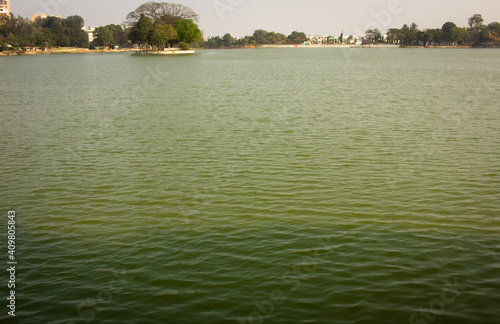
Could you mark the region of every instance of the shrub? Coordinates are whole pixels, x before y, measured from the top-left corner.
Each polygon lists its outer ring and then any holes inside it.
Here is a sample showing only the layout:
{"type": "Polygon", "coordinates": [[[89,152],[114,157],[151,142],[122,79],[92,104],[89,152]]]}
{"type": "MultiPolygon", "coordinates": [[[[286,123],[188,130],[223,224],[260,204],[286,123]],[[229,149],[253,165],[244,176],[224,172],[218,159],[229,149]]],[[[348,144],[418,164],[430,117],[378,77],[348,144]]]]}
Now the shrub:
{"type": "Polygon", "coordinates": [[[189,46],[188,44],[184,42],[180,42],[178,45],[179,49],[182,50],[189,50],[189,46]]]}

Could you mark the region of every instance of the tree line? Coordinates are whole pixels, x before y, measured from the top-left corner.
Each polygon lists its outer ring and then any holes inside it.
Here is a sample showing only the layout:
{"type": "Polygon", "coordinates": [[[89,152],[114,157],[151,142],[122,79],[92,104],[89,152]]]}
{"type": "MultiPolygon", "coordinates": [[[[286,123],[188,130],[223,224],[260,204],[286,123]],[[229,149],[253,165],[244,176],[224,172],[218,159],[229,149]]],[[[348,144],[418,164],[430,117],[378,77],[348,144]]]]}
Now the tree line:
{"type": "Polygon", "coordinates": [[[94,36],[94,41],[89,43],[88,34],[83,30],[84,24],[84,19],[77,15],[70,16],[66,18],[61,18],[54,16],[50,16],[43,18],[38,18],[33,22],[26,18],[12,16],[10,17],[4,16],[0,18],[0,44],[6,49],[7,44],[14,48],[21,47],[74,47],[85,48],[98,46],[114,48],[116,46],[131,46],[128,37],[129,31],[122,28],[122,26],[114,24],[96,28],[93,32],[94,36]]]}
{"type": "Polygon", "coordinates": [[[192,43],[200,43],[202,39],[202,34],[196,23],[199,18],[197,14],[189,8],[178,4],[147,2],[128,14],[127,21],[131,27],[125,29],[121,26],[113,24],[96,28],[93,32],[94,39],[90,44],[87,33],[83,30],[84,22],[82,17],[75,15],[63,19],[53,16],[38,18],[33,22],[26,18],[4,15],[0,15],[0,44],[6,51],[9,44],[12,48],[24,47],[52,47],[56,46],[65,47],[104,47],[115,48],[115,46],[130,47],[136,45],[145,49],[151,48],[158,49],[178,45],[186,48],[192,43]]]}
{"type": "Polygon", "coordinates": [[[252,36],[247,36],[236,40],[232,35],[228,33],[221,37],[219,36],[213,37],[203,42],[200,46],[206,48],[239,47],[266,45],[283,45],[288,44],[295,45],[302,44],[308,40],[308,39],[305,33],[295,31],[287,36],[281,33],[269,32],[265,30],[259,29],[254,32],[252,36]]]}
{"type": "Polygon", "coordinates": [[[41,47],[46,46],[64,46],[83,47],[88,46],[88,39],[87,34],[81,29],[84,25],[84,19],[76,15],[62,19],[58,17],[49,16],[43,19],[38,18],[33,22],[26,18],[20,17],[1,15],[0,20],[0,43],[5,48],[8,43],[13,47],[25,46],[33,48],[35,46],[41,47]]]}
{"type": "MultiPolygon", "coordinates": [[[[363,43],[375,44],[384,42],[404,46],[454,45],[471,46],[500,46],[500,23],[496,22],[484,25],[484,20],[480,14],[476,14],[469,19],[469,27],[462,28],[451,22],[446,22],[441,28],[420,30],[415,22],[410,25],[405,24],[402,28],[392,28],[387,31],[386,38],[379,29],[370,29],[366,31],[363,43]]],[[[289,36],[280,33],[270,32],[261,29],[257,29],[252,35],[237,39],[228,33],[221,37],[219,36],[209,38],[198,46],[208,48],[224,48],[254,46],[269,45],[303,44],[309,40],[305,33],[295,31],[289,36]]],[[[338,37],[330,37],[327,41],[330,43],[344,43],[345,40],[353,41],[355,36],[344,37],[343,33],[338,37]]]]}
{"type": "MultiPolygon", "coordinates": [[[[474,14],[468,21],[468,27],[459,27],[453,22],[447,22],[439,29],[431,29],[419,30],[416,22],[409,25],[405,24],[402,28],[392,28],[387,31],[387,43],[398,44],[402,46],[419,46],[442,45],[483,46],[498,46],[500,43],[500,23],[496,22],[485,25],[483,17],[479,14],[474,14]]],[[[378,29],[370,29],[366,31],[366,37],[369,43],[378,43],[383,41],[383,37],[381,33],[378,29]]]]}
{"type": "MultiPolygon", "coordinates": [[[[43,47],[47,46],[76,47],[130,47],[135,45],[143,49],[154,49],[159,50],[176,45],[185,49],[190,45],[207,48],[224,48],[268,45],[303,44],[309,40],[305,33],[294,31],[289,35],[258,29],[252,35],[237,39],[228,33],[221,37],[216,36],[202,42],[202,34],[197,25],[199,17],[193,10],[183,5],[149,1],[127,15],[127,21],[131,27],[125,29],[121,26],[113,24],[95,28],[93,41],[89,43],[87,33],[83,30],[84,20],[80,16],[75,15],[64,18],[49,16],[43,19],[39,18],[32,22],[28,18],[0,15],[0,43],[5,51],[7,44],[13,47],[43,47]]],[[[462,28],[451,22],[446,22],[441,28],[420,30],[416,23],[398,28],[388,29],[386,39],[380,30],[376,29],[367,30],[363,42],[368,43],[377,43],[384,42],[406,46],[450,45],[477,46],[500,46],[500,22],[495,22],[485,25],[481,14],[476,14],[467,20],[469,27],[462,28]]],[[[344,43],[343,34],[335,42],[344,43]]],[[[352,40],[353,36],[346,38],[352,40]]]]}

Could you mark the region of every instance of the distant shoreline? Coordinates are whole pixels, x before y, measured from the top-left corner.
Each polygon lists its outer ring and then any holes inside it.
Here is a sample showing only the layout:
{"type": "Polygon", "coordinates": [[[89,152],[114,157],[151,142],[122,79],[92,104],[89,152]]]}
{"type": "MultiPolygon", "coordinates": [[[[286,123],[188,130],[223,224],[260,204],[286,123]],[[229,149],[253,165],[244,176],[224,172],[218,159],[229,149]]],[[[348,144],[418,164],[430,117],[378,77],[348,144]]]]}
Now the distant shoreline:
{"type": "Polygon", "coordinates": [[[358,45],[352,44],[346,45],[348,44],[342,45],[337,44],[333,45],[271,45],[249,46],[242,46],[220,47],[212,47],[200,48],[203,49],[239,49],[280,48],[291,48],[289,49],[298,48],[336,48],[340,49],[355,48],[394,48],[392,49],[403,48],[412,49],[417,48],[454,49],[465,49],[488,48],[499,48],[497,47],[482,47],[460,46],[442,45],[444,46],[404,46],[389,44],[370,44],[358,45]]]}
{"type": "MultiPolygon", "coordinates": [[[[421,46],[401,47],[400,45],[384,44],[348,45],[340,45],[269,45],[238,47],[239,46],[230,47],[208,48],[195,48],[195,50],[220,49],[255,49],[278,48],[291,48],[289,49],[298,48],[336,48],[340,49],[353,48],[382,48],[386,49],[391,48],[413,48],[456,49],[476,49],[475,47],[465,46],[421,46]]],[[[36,55],[65,54],[103,53],[119,53],[136,52],[138,49],[100,49],[94,50],[82,48],[59,48],[42,51],[40,49],[28,51],[20,51],[0,52],[0,56],[13,56],[36,55]]],[[[498,47],[478,47],[481,48],[489,48],[498,49],[498,47]]]]}
{"type": "MultiPolygon", "coordinates": [[[[236,49],[241,48],[239,49],[254,48],[433,48],[454,49],[475,48],[468,46],[453,46],[449,45],[443,46],[419,46],[403,47],[399,45],[387,44],[367,44],[361,45],[349,44],[342,45],[337,44],[333,45],[263,45],[255,47],[224,47],[219,49],[229,49],[235,48],[236,49]]],[[[220,48],[206,48],[209,49],[218,49],[220,48]]]]}
{"type": "Polygon", "coordinates": [[[262,45],[258,47],[265,48],[399,48],[399,45],[386,44],[376,45],[368,45],[370,44],[363,45],[347,44],[345,45],[336,44],[332,45],[262,45]]]}
{"type": "Polygon", "coordinates": [[[134,49],[125,49],[103,50],[105,49],[94,50],[82,48],[71,48],[64,48],[50,49],[44,51],[40,49],[34,49],[30,51],[20,51],[0,52],[0,56],[13,56],[36,55],[40,55],[61,54],[71,54],[94,53],[113,53],[130,52],[137,51],[134,49]]]}

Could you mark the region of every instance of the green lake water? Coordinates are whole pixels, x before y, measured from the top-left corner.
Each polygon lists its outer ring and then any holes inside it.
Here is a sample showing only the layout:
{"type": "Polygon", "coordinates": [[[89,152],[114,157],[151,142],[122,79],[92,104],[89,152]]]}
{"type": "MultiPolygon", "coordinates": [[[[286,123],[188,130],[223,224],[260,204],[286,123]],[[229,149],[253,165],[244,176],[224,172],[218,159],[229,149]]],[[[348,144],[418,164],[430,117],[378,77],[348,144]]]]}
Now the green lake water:
{"type": "Polygon", "coordinates": [[[8,272],[2,275],[1,323],[419,323],[500,323],[500,52],[496,50],[376,49],[333,49],[308,49],[207,50],[185,57],[146,57],[127,54],[82,54],[0,58],[0,196],[2,261],[7,269],[7,211],[16,210],[16,319],[7,318],[8,272]]]}

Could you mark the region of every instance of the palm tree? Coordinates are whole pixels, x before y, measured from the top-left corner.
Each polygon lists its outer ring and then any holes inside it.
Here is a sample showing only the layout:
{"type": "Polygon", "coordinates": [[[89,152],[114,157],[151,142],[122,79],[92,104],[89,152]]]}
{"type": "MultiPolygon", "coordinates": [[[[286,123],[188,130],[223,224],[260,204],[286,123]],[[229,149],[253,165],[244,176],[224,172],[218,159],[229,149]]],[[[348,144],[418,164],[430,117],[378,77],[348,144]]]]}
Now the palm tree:
{"type": "Polygon", "coordinates": [[[397,28],[392,28],[387,31],[388,39],[388,41],[394,44],[399,43],[400,43],[401,37],[401,30],[397,28]]]}

